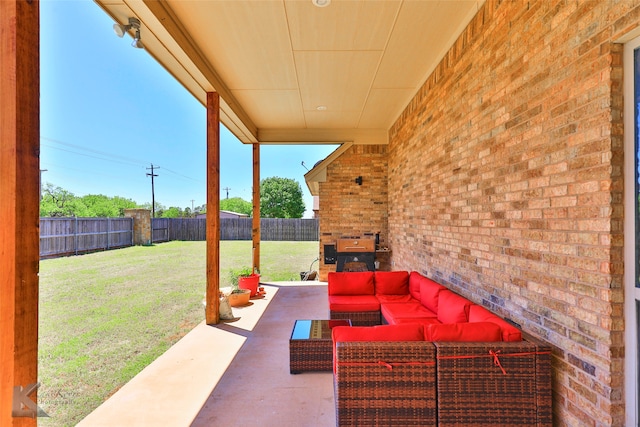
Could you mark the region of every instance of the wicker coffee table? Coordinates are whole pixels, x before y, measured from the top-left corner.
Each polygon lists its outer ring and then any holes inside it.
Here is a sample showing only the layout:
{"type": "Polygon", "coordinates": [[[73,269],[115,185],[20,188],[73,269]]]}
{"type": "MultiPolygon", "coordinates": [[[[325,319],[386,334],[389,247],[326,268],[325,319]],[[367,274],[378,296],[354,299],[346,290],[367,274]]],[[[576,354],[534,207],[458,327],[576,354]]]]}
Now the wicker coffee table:
{"type": "Polygon", "coordinates": [[[290,373],[295,374],[307,371],[331,371],[333,367],[333,355],[331,329],[336,326],[351,326],[351,320],[296,320],[293,329],[289,343],[290,347],[290,373]]]}

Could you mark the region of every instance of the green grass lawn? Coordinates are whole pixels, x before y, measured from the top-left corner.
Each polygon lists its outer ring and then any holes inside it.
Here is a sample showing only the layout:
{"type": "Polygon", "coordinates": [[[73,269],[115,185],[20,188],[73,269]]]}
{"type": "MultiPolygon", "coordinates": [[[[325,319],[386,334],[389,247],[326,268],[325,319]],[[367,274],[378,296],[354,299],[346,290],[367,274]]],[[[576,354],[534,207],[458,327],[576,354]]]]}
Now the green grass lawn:
{"type": "MultiPolygon", "coordinates": [[[[73,426],[204,319],[205,267],[206,242],[172,242],[144,247],[140,246],[79,256],[40,261],[39,346],[39,379],[38,404],[51,417],[38,419],[41,426],[73,426]]],[[[300,280],[299,272],[307,271],[318,254],[318,242],[261,242],[261,280],[267,281],[300,280]]],[[[251,265],[251,241],[223,241],[220,245],[220,287],[228,286],[230,269],[251,265]]]]}

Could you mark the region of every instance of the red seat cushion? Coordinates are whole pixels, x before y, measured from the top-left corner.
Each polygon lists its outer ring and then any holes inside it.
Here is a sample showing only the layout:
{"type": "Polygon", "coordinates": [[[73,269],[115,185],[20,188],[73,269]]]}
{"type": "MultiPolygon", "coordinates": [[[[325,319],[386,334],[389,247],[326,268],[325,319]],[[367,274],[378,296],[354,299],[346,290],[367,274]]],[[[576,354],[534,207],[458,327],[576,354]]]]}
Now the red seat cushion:
{"type": "Polygon", "coordinates": [[[402,303],[417,302],[412,296],[408,294],[404,295],[381,295],[379,294],[375,296],[381,304],[388,303],[402,303]]]}
{"type": "Polygon", "coordinates": [[[442,323],[464,323],[468,322],[468,317],[469,309],[472,304],[470,301],[448,290],[443,290],[439,292],[439,296],[437,318],[442,323]]]}
{"type": "Polygon", "coordinates": [[[376,311],[380,311],[380,304],[377,298],[372,295],[329,295],[329,307],[330,311],[346,312],[359,311],[363,312],[376,311]]]}
{"type": "Polygon", "coordinates": [[[416,301],[404,303],[389,303],[381,304],[381,308],[380,308],[382,316],[391,324],[395,324],[397,319],[406,318],[431,318],[436,319],[437,315],[426,308],[416,301]]]}
{"type": "Polygon", "coordinates": [[[490,322],[494,323],[500,327],[503,341],[522,341],[522,333],[519,329],[483,307],[479,305],[474,304],[470,306],[469,315],[469,322],[490,322]]]}
{"type": "Polygon", "coordinates": [[[328,295],[374,295],[374,272],[328,272],[328,295]]]}
{"type": "Polygon", "coordinates": [[[332,334],[333,342],[356,341],[425,341],[425,334],[423,325],[417,324],[407,324],[405,325],[383,325],[364,327],[354,327],[340,326],[332,329],[332,334]]]}
{"type": "Polygon", "coordinates": [[[424,326],[417,324],[410,324],[408,325],[384,325],[364,327],[357,327],[340,326],[332,328],[333,352],[333,362],[334,374],[337,368],[336,361],[336,343],[350,341],[425,341],[425,335],[424,326]]]}
{"type": "Polygon", "coordinates": [[[375,295],[409,295],[409,273],[405,271],[399,271],[385,272],[377,271],[374,276],[375,290],[375,295]]]}
{"type": "Polygon", "coordinates": [[[423,276],[420,280],[420,300],[423,305],[427,308],[436,313],[438,312],[439,296],[440,292],[447,289],[446,287],[428,278],[423,276]]]}
{"type": "Polygon", "coordinates": [[[425,325],[436,324],[442,324],[434,317],[430,317],[432,318],[398,318],[394,320],[393,324],[419,324],[425,325]]]}
{"type": "Polygon", "coordinates": [[[488,322],[479,322],[475,323],[436,324],[425,326],[426,335],[428,340],[433,342],[437,341],[468,342],[489,342],[502,341],[502,335],[500,327],[494,323],[488,322]]]}

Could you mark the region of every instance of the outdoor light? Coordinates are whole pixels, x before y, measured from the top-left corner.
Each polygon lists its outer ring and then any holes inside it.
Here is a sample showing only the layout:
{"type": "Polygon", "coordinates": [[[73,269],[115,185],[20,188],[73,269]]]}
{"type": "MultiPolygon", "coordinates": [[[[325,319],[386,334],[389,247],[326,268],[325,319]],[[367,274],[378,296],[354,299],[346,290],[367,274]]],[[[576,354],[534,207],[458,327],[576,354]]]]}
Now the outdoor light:
{"type": "Polygon", "coordinates": [[[135,37],[131,45],[135,48],[139,48],[140,49],[144,48],[144,47],[141,41],[140,33],[140,29],[136,29],[135,37]]]}
{"type": "Polygon", "coordinates": [[[328,6],[331,2],[331,0],[312,0],[312,4],[318,7],[324,7],[328,6]]]}
{"type": "Polygon", "coordinates": [[[135,29],[135,36],[131,45],[136,48],[142,48],[144,47],[141,41],[140,30],[140,21],[136,18],[130,17],[128,20],[129,24],[125,25],[119,24],[117,23],[113,25],[113,29],[117,36],[121,38],[131,29],[135,29]]]}

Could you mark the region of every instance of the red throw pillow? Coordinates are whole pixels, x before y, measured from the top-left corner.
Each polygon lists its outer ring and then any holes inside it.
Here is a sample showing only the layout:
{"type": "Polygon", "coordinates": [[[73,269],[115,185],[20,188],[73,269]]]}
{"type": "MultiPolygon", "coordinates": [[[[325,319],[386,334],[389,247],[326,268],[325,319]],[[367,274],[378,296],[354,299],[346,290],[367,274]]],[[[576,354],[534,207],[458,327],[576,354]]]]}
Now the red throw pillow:
{"type": "Polygon", "coordinates": [[[328,272],[328,295],[374,295],[374,272],[328,272]]]}
{"type": "Polygon", "coordinates": [[[476,323],[435,324],[430,324],[425,327],[427,339],[432,342],[443,342],[447,341],[456,342],[489,342],[502,341],[502,333],[499,326],[490,322],[480,322],[476,323]]]}
{"type": "Polygon", "coordinates": [[[469,309],[472,303],[468,300],[458,295],[447,289],[439,292],[437,318],[442,323],[464,323],[468,322],[468,317],[469,309]]]}
{"type": "Polygon", "coordinates": [[[409,273],[405,271],[379,272],[375,272],[374,280],[375,284],[375,293],[382,295],[404,295],[409,293],[409,273]]]}

